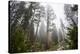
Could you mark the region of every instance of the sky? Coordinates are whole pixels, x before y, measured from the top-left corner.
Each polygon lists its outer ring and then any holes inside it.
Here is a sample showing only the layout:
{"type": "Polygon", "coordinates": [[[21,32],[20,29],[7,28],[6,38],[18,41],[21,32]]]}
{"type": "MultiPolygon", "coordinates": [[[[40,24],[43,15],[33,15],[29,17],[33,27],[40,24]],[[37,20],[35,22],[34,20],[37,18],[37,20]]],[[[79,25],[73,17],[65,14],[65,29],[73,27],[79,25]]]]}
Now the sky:
{"type": "Polygon", "coordinates": [[[64,25],[67,26],[68,24],[67,20],[66,19],[65,21],[66,17],[64,13],[64,4],[59,3],[61,4],[55,3],[46,3],[42,2],[44,3],[39,3],[45,7],[48,5],[50,5],[52,9],[53,9],[56,16],[56,19],[54,21],[58,29],[59,28],[61,27],[60,24],[60,19],[61,19],[64,25]]]}

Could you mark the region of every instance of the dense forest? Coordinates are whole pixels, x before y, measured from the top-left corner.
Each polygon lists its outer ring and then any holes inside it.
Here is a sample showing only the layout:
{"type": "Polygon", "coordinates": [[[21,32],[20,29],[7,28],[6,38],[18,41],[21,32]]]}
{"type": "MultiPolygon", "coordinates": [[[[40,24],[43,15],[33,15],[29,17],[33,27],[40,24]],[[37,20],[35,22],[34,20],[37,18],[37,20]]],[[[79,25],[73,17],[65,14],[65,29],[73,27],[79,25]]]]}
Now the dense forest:
{"type": "MultiPolygon", "coordinates": [[[[63,9],[64,13],[63,13],[65,17],[60,18],[56,13],[59,12],[57,13],[61,14],[59,11],[60,11],[58,7],[58,11],[56,11],[57,10],[53,8],[53,5],[55,5],[53,2],[52,6],[46,3],[36,2],[19,1],[9,1],[8,5],[9,7],[9,52],[12,53],[26,52],[30,52],[45,51],[50,51],[63,50],[78,49],[78,5],[76,4],[63,4],[63,9]]],[[[56,5],[55,7],[57,7],[56,5]]]]}

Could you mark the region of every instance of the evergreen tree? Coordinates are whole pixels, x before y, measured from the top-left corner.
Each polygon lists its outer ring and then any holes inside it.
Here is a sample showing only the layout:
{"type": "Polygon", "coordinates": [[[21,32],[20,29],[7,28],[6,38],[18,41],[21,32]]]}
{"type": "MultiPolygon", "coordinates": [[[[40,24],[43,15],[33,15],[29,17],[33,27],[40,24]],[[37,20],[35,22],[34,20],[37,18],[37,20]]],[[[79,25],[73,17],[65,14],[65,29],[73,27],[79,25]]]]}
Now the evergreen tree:
{"type": "Polygon", "coordinates": [[[66,5],[64,6],[65,10],[65,13],[68,20],[69,18],[68,22],[70,22],[70,27],[66,28],[68,29],[68,35],[67,33],[68,38],[64,41],[66,41],[68,45],[67,49],[77,49],[78,47],[78,25],[77,27],[78,19],[78,6],[76,5],[70,6],[72,5],[66,5]]]}

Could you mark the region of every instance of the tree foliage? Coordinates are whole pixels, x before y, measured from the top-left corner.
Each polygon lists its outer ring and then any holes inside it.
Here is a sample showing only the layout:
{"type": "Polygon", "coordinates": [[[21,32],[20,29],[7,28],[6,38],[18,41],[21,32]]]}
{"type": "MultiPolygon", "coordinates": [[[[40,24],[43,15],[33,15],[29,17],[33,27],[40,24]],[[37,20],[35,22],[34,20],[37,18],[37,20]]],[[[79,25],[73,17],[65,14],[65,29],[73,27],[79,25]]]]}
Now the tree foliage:
{"type": "MultiPolygon", "coordinates": [[[[45,7],[38,2],[32,2],[16,1],[9,1],[9,52],[11,53],[30,52],[40,51],[49,50],[56,50],[60,47],[58,47],[58,43],[57,30],[54,22],[53,22],[56,18],[56,16],[54,12],[53,8],[52,8],[49,6],[45,7]],[[46,21],[46,25],[45,23],[46,21]]],[[[67,6],[69,5],[66,6],[65,4],[64,8],[66,17],[69,22],[71,22],[70,24],[70,28],[67,28],[68,31],[67,36],[68,36],[67,39],[65,39],[67,45],[69,45],[68,49],[77,49],[78,44],[77,44],[78,42],[77,37],[78,39],[77,32],[78,34],[77,21],[77,9],[78,9],[77,5],[71,6],[72,5],[67,6]]],[[[60,26],[64,27],[63,24],[63,23],[61,20],[62,24],[61,22],[62,25],[60,26]]],[[[61,35],[63,34],[59,34],[59,36],[61,35]]],[[[61,36],[60,38],[62,38],[61,36]]],[[[65,49],[67,49],[66,47],[65,49]]]]}
{"type": "MultiPolygon", "coordinates": [[[[77,15],[78,11],[78,6],[76,5],[71,6],[70,4],[70,6],[66,5],[68,6],[64,5],[67,6],[65,8],[65,12],[68,20],[68,17],[70,19],[72,23],[70,23],[70,27],[66,28],[68,29],[68,34],[67,32],[68,39],[67,37],[66,42],[68,45],[67,49],[77,49],[78,47],[78,28],[77,24],[78,20],[77,22],[78,14],[77,15]],[[76,18],[75,16],[76,14],[76,18]],[[75,22],[75,20],[76,20],[76,21],[75,22]]],[[[69,22],[70,22],[70,21],[69,20],[69,22]]]]}

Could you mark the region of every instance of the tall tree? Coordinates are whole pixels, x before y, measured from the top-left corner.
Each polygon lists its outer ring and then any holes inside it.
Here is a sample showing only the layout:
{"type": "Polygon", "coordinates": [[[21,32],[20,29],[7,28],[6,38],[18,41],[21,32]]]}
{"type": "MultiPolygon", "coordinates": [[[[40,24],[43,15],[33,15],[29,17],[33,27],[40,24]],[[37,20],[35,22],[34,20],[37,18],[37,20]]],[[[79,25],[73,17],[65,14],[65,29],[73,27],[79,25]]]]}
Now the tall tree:
{"type": "MultiPolygon", "coordinates": [[[[17,43],[20,43],[20,42],[16,42],[19,41],[19,30],[17,30],[17,26],[19,21],[18,21],[22,16],[24,14],[24,10],[25,10],[25,2],[21,1],[20,2],[17,2],[17,1],[9,1],[9,19],[10,19],[10,22],[9,23],[10,23],[10,30],[9,31],[10,32],[10,36],[9,36],[10,38],[9,39],[10,42],[9,42],[9,52],[19,52],[18,48],[19,48],[18,46],[17,43]],[[16,38],[16,39],[15,38],[16,38]],[[17,38],[18,38],[18,39],[17,38]]],[[[20,38],[22,39],[22,41],[20,41],[24,43],[24,41],[23,40],[24,38],[22,36],[23,34],[22,31],[20,31],[21,32],[21,35],[20,38]]],[[[22,48],[23,48],[23,45],[22,45],[22,48]]],[[[21,48],[20,48],[22,50],[21,48]]],[[[22,29],[21,29],[22,30],[22,29]]]]}
{"type": "Polygon", "coordinates": [[[66,5],[64,6],[65,12],[67,19],[70,19],[71,21],[68,20],[68,22],[72,22],[70,23],[70,27],[66,28],[68,29],[68,35],[67,33],[68,37],[68,40],[65,41],[67,42],[69,46],[68,49],[77,49],[78,47],[78,29],[77,25],[78,21],[78,5],[74,4],[75,5],[66,5]]]}
{"type": "Polygon", "coordinates": [[[47,41],[48,39],[46,46],[47,50],[49,48],[49,44],[51,37],[49,39],[49,32],[50,32],[54,29],[52,28],[53,29],[49,28],[54,26],[54,23],[51,23],[55,18],[56,17],[53,10],[50,6],[47,6],[47,41]]]}

